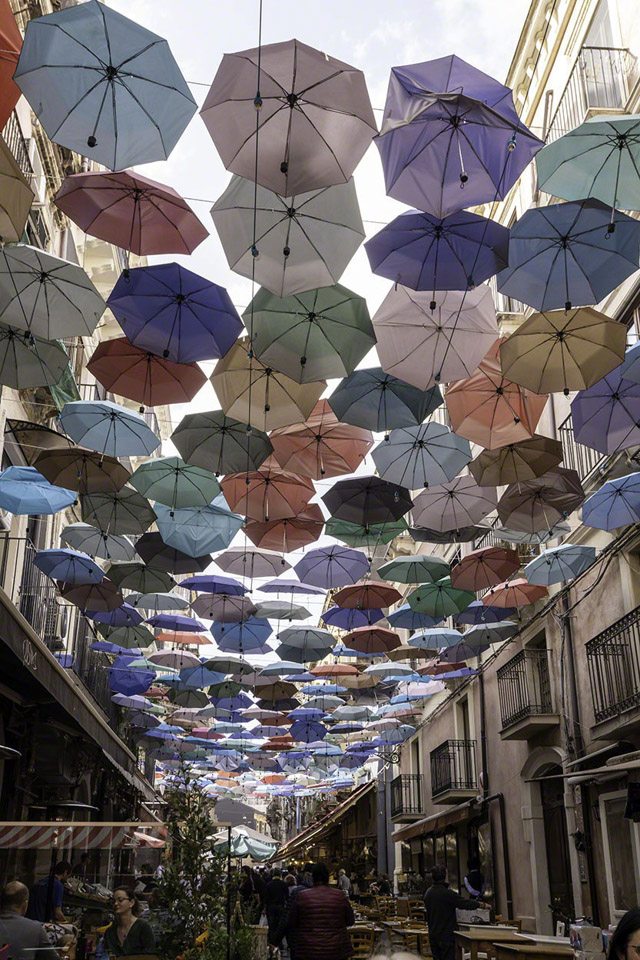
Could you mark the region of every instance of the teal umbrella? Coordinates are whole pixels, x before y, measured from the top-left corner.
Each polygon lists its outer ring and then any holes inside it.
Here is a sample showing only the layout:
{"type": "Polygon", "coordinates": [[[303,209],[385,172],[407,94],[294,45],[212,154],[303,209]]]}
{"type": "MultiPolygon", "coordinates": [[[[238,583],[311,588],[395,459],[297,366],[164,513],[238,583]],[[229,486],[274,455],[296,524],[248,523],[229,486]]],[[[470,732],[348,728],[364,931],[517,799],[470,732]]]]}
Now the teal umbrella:
{"type": "Polygon", "coordinates": [[[112,643],[120,647],[128,649],[147,648],[154,644],[155,638],[153,634],[148,628],[141,624],[133,626],[124,626],[115,628],[109,625],[97,623],[96,625],[99,632],[112,643]]]}
{"type": "Polygon", "coordinates": [[[377,544],[387,544],[408,530],[408,523],[403,519],[365,526],[331,517],[326,522],[325,531],[326,535],[333,537],[352,547],[371,547],[377,544]]]}
{"type": "Polygon", "coordinates": [[[69,358],[64,348],[55,342],[34,336],[27,331],[17,329],[0,322],[0,384],[16,390],[56,385],[61,379],[69,365],[69,358]]]}
{"type": "Polygon", "coordinates": [[[130,483],[145,497],[169,506],[174,510],[178,508],[205,506],[212,502],[220,492],[220,486],[213,473],[199,467],[190,465],[180,458],[176,456],[150,459],[139,466],[131,476],[130,483]]]}
{"type": "Polygon", "coordinates": [[[162,505],[157,505],[156,509],[158,530],[164,543],[177,549],[190,556],[195,557],[218,550],[226,549],[244,522],[244,517],[229,510],[223,497],[219,496],[213,503],[203,507],[184,508],[173,511],[162,505]]]}
{"type": "Polygon", "coordinates": [[[420,584],[435,581],[447,576],[449,572],[449,564],[442,558],[417,555],[418,556],[398,557],[382,565],[377,571],[379,576],[384,580],[402,583],[415,583],[420,584]]]}
{"type": "Polygon", "coordinates": [[[155,568],[150,568],[139,561],[112,563],[107,570],[108,578],[119,587],[126,589],[140,591],[144,593],[170,591],[176,584],[175,580],[167,573],[155,568]]]}
{"type": "Polygon", "coordinates": [[[80,500],[82,520],[109,534],[120,535],[133,534],[142,535],[155,520],[156,516],[149,502],[130,486],[125,486],[115,493],[100,493],[81,495],[80,500]]]}
{"type": "Polygon", "coordinates": [[[436,617],[446,617],[461,612],[475,599],[475,593],[453,587],[449,578],[444,578],[433,583],[423,584],[410,594],[407,599],[412,610],[436,617]]]}

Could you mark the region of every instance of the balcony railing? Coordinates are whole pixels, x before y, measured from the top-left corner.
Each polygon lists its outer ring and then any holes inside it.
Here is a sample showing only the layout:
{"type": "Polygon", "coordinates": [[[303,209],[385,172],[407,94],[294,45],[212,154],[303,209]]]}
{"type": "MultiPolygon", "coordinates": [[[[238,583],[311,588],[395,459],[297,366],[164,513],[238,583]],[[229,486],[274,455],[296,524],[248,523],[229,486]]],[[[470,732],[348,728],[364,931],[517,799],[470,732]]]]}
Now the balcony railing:
{"type": "Polygon", "coordinates": [[[585,480],[606,458],[602,453],[575,440],[571,414],[558,427],[559,438],[562,444],[563,454],[563,466],[576,471],[581,481],[585,480]]]}
{"type": "Polygon", "coordinates": [[[637,607],[586,644],[586,650],[594,712],[596,723],[616,716],[631,708],[640,706],[640,607],[637,607]]]}
{"type": "Polygon", "coordinates": [[[532,716],[548,715],[553,713],[547,650],[530,649],[521,651],[497,671],[498,689],[502,726],[504,728],[532,716]]]}
{"type": "Polygon", "coordinates": [[[391,783],[391,818],[405,815],[422,814],[424,809],[423,796],[423,778],[421,774],[414,774],[406,775],[402,774],[394,778],[391,783]]]}
{"type": "Polygon", "coordinates": [[[492,524],[483,535],[474,541],[473,546],[474,550],[493,546],[506,547],[516,550],[520,558],[522,566],[532,559],[539,554],[540,548],[538,544],[516,543],[512,543],[504,539],[497,531],[499,524],[496,518],[492,524]]]}
{"type": "Polygon", "coordinates": [[[626,49],[586,46],[581,49],[546,135],[547,144],[554,141],[586,120],[590,111],[624,110],[637,73],[637,59],[626,49]]]}
{"type": "Polygon", "coordinates": [[[430,753],[431,781],[432,794],[433,798],[449,791],[462,790],[474,790],[477,786],[475,756],[476,740],[446,740],[430,753]]]}
{"type": "Polygon", "coordinates": [[[28,143],[23,134],[15,109],[11,114],[5,126],[2,131],[2,136],[9,149],[25,177],[30,182],[34,174],[33,166],[30,159],[28,143]]]}

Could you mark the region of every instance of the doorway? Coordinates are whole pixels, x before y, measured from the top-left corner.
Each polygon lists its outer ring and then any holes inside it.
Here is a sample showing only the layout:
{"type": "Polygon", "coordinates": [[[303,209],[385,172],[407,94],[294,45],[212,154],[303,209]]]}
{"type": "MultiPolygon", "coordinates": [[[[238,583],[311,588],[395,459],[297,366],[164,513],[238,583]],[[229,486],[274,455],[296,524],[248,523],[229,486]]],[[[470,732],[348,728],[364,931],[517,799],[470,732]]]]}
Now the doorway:
{"type": "Polygon", "coordinates": [[[562,777],[562,769],[558,764],[545,769],[540,785],[540,794],[543,816],[550,901],[554,923],[567,917],[574,917],[574,905],[569,848],[569,842],[564,801],[564,783],[562,777]]]}

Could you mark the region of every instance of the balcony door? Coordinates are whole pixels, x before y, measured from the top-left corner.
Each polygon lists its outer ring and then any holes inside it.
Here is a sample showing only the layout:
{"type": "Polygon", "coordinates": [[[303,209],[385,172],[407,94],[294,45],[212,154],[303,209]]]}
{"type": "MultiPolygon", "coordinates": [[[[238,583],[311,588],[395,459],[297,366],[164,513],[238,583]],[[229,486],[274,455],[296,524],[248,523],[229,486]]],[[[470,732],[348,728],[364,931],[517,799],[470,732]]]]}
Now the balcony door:
{"type": "Polygon", "coordinates": [[[581,60],[587,95],[587,107],[604,108],[620,108],[624,106],[627,96],[626,78],[624,70],[624,62],[618,49],[619,45],[615,36],[608,0],[600,0],[586,35],[581,55],[581,60]]]}

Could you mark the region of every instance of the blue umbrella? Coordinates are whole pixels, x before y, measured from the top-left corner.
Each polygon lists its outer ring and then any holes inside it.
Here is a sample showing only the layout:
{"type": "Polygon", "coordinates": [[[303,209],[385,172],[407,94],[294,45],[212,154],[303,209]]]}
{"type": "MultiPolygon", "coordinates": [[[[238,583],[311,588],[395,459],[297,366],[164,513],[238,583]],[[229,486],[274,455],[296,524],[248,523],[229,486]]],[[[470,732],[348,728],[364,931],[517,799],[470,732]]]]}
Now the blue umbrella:
{"type": "Polygon", "coordinates": [[[116,692],[125,694],[129,696],[146,692],[156,676],[155,672],[139,670],[132,670],[108,668],[109,680],[110,688],[116,692]]]}
{"type": "Polygon", "coordinates": [[[144,619],[140,612],[130,605],[125,603],[111,612],[100,612],[84,611],[84,615],[98,623],[114,627],[134,627],[142,623],[144,619]]]}
{"type": "Polygon", "coordinates": [[[210,631],[218,644],[224,641],[225,645],[236,644],[238,649],[248,650],[263,645],[273,632],[271,625],[267,619],[252,617],[245,621],[231,624],[213,623],[210,631]]]}
{"type": "Polygon", "coordinates": [[[622,379],[631,380],[636,383],[640,383],[640,342],[636,342],[626,351],[625,358],[619,369],[619,372],[622,379]]]}
{"type": "Polygon", "coordinates": [[[117,457],[150,455],[161,443],[160,438],[155,435],[141,415],[108,400],[101,401],[74,401],[65,404],[60,414],[60,423],[65,432],[77,443],[83,446],[109,456],[117,457]]]}
{"type": "Polygon", "coordinates": [[[102,640],[91,643],[89,649],[96,652],[118,655],[129,653],[133,656],[140,656],[142,651],[138,648],[132,648],[128,650],[127,649],[109,641],[102,640]]]}
{"type": "Polygon", "coordinates": [[[590,546],[565,543],[557,547],[548,549],[536,557],[525,566],[523,573],[526,580],[530,583],[546,586],[571,580],[589,568],[594,563],[596,556],[596,548],[590,546]]]}
{"type": "Polygon", "coordinates": [[[372,653],[367,653],[360,651],[350,649],[341,644],[337,644],[332,651],[333,655],[337,657],[354,658],[359,658],[369,660],[380,657],[384,657],[385,653],[380,652],[372,653]]]}
{"type": "Polygon", "coordinates": [[[425,391],[406,383],[390,374],[385,373],[379,366],[355,371],[340,382],[328,401],[330,407],[341,422],[386,434],[393,428],[418,425],[443,402],[439,387],[435,386],[425,391]]]}
{"type": "Polygon", "coordinates": [[[33,562],[45,575],[52,579],[66,584],[85,585],[100,583],[104,577],[104,572],[87,554],[64,548],[37,551],[33,562]]]}
{"type": "Polygon", "coordinates": [[[318,721],[323,719],[326,715],[325,711],[317,708],[310,708],[303,706],[294,709],[288,713],[288,718],[295,720],[307,720],[309,721],[314,720],[318,721]]]}
{"type": "Polygon", "coordinates": [[[384,614],[382,609],[378,608],[363,610],[356,608],[342,608],[334,605],[322,613],[320,618],[325,624],[349,631],[362,626],[368,626],[378,622],[384,618],[384,614]]]}
{"type": "Polygon", "coordinates": [[[323,695],[335,695],[346,691],[345,687],[337,684],[325,683],[314,684],[309,684],[302,687],[301,691],[303,694],[315,697],[323,695]]]}
{"type": "Polygon", "coordinates": [[[223,497],[219,497],[209,506],[202,508],[185,508],[173,511],[173,517],[171,508],[158,504],[155,509],[158,530],[164,543],[192,557],[196,557],[227,548],[244,522],[244,517],[231,512],[225,504],[223,497]]]}
{"type": "Polygon", "coordinates": [[[222,287],[173,262],[132,269],[127,276],[121,276],[108,299],[108,304],[129,340],[135,345],[154,354],[179,363],[219,359],[227,353],[242,330],[242,323],[227,291],[222,287]]]}
{"type": "Polygon", "coordinates": [[[484,605],[481,600],[474,600],[462,611],[453,615],[454,622],[461,624],[490,624],[507,620],[515,614],[515,608],[504,608],[488,606],[484,605]]]}
{"type": "Polygon", "coordinates": [[[605,482],[601,488],[584,502],[582,506],[583,525],[597,529],[610,530],[640,522],[640,471],[605,482]]]}
{"type": "Polygon", "coordinates": [[[63,668],[68,669],[73,667],[74,659],[73,654],[59,653],[54,655],[55,657],[63,668]]]}
{"type": "Polygon", "coordinates": [[[509,266],[498,275],[498,290],[505,295],[521,300],[540,311],[544,311],[598,303],[637,269],[640,256],[640,223],[595,199],[587,199],[528,209],[511,229],[509,249],[509,266]],[[614,216],[615,232],[607,231],[614,216]]]}
{"type": "Polygon", "coordinates": [[[218,593],[233,596],[239,596],[248,592],[248,589],[235,579],[218,575],[196,575],[180,582],[180,587],[189,590],[214,594],[218,593]]]}
{"type": "Polygon", "coordinates": [[[619,367],[587,389],[578,392],[571,404],[571,411],[575,440],[604,454],[611,455],[640,443],[640,384],[621,378],[619,367]]]}
{"type": "Polygon", "coordinates": [[[47,515],[54,514],[73,504],[78,495],[73,491],[50,484],[34,467],[20,466],[11,466],[0,472],[0,508],[16,515],[47,515]]]}
{"type": "Polygon", "coordinates": [[[335,544],[308,551],[294,567],[295,572],[301,581],[326,589],[343,586],[355,583],[369,572],[370,564],[366,556],[363,552],[335,544]]]}
{"type": "MultiPolygon", "coordinates": [[[[236,710],[250,706],[253,702],[247,694],[241,692],[232,697],[226,697],[218,698],[212,697],[210,698],[212,705],[223,710],[236,710]]],[[[245,735],[249,736],[248,731],[245,731],[245,735]]]]}
{"type": "Polygon", "coordinates": [[[437,649],[445,647],[453,646],[461,641],[463,637],[459,631],[442,627],[438,627],[423,630],[411,636],[408,641],[408,645],[424,649],[437,649]]]}
{"type": "Polygon", "coordinates": [[[323,740],[327,734],[327,729],[323,724],[312,720],[297,720],[290,726],[290,733],[294,740],[305,743],[316,743],[323,740]]]}
{"type": "Polygon", "coordinates": [[[197,619],[185,615],[161,613],[149,618],[145,621],[149,626],[166,631],[174,632],[175,631],[192,632],[197,633],[206,630],[205,625],[197,619]]]}
{"type": "Polygon", "coordinates": [[[286,593],[308,595],[324,595],[325,589],[314,585],[287,578],[278,578],[267,582],[258,588],[261,592],[274,593],[286,593]]]}
{"type": "Polygon", "coordinates": [[[395,629],[399,629],[418,630],[436,626],[439,623],[445,618],[432,617],[426,614],[419,613],[411,609],[410,605],[407,603],[388,614],[387,619],[390,625],[395,629]]]}
{"type": "Polygon", "coordinates": [[[190,687],[194,689],[203,688],[221,682],[224,678],[226,674],[209,670],[203,666],[200,667],[186,668],[180,671],[179,677],[185,688],[190,687]]]}

